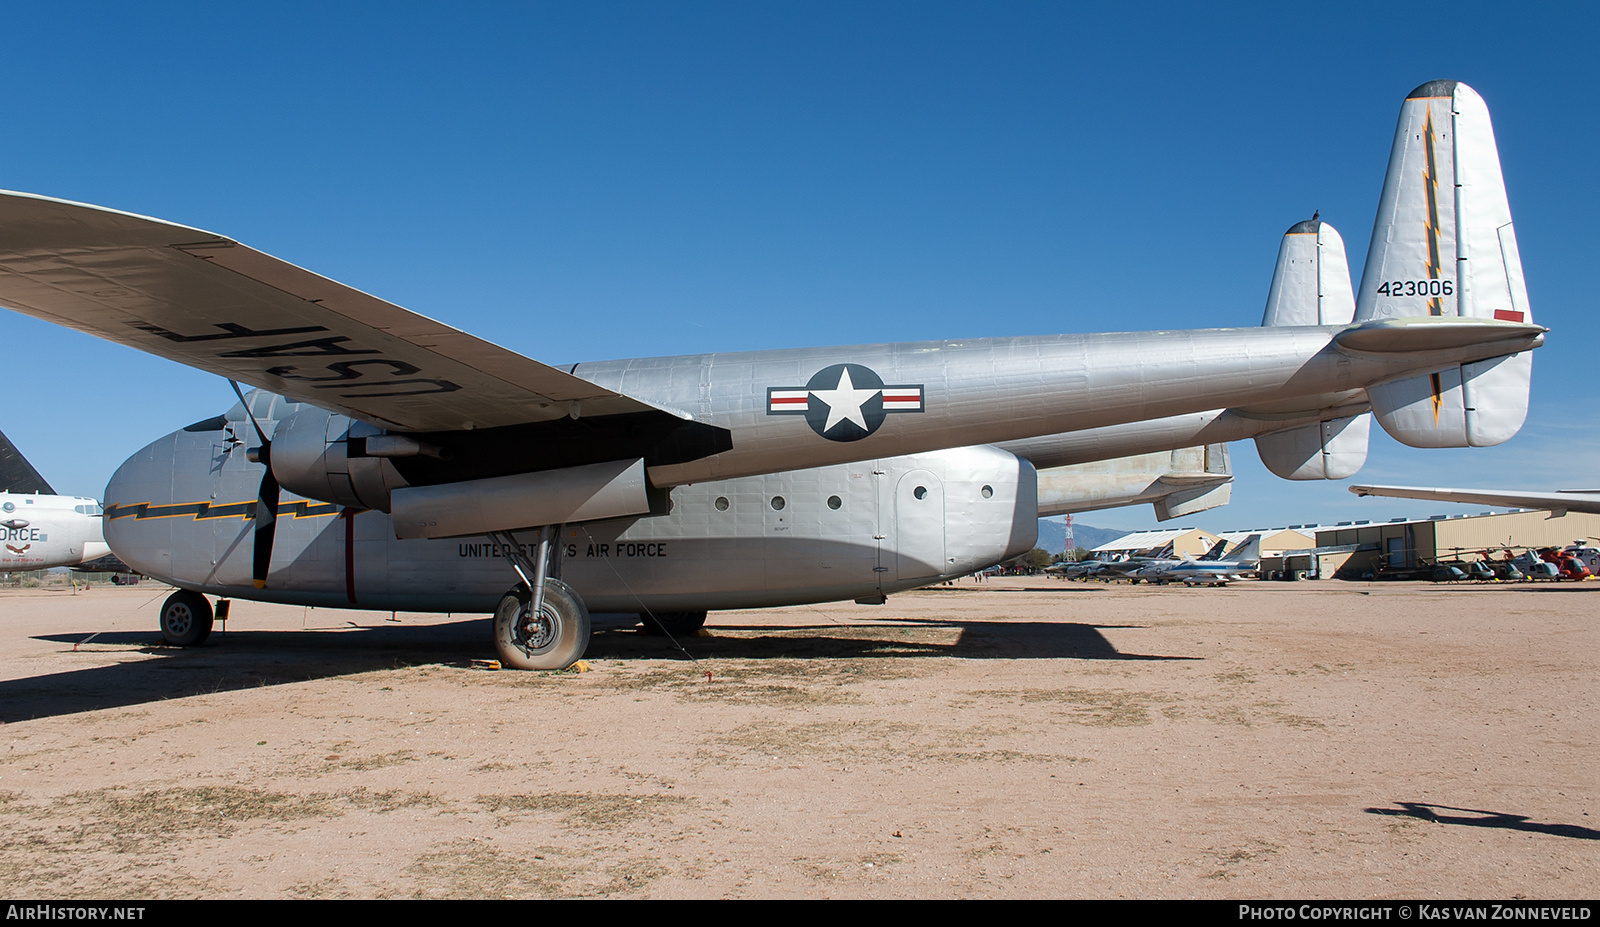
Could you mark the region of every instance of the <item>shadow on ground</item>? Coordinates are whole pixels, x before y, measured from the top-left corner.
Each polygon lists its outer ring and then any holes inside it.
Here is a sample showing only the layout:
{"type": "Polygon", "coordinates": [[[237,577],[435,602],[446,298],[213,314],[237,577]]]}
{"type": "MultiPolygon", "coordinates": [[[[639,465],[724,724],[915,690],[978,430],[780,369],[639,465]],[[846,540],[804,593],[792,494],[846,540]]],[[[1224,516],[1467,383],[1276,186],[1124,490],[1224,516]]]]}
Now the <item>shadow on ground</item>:
{"type": "MultiPolygon", "coordinates": [[[[276,685],[419,665],[467,665],[471,660],[492,657],[490,619],[478,617],[453,621],[322,630],[216,632],[203,647],[183,649],[164,646],[157,632],[109,632],[94,635],[84,647],[133,647],[120,662],[0,682],[0,724],[119,707],[166,699],[276,685]]],[[[886,623],[788,625],[713,625],[708,634],[678,641],[695,659],[804,659],[827,660],[910,659],[930,656],[963,659],[1187,660],[1199,658],[1118,652],[1095,625],[1022,621],[903,621],[886,623]]],[[[685,659],[684,653],[668,638],[643,634],[627,618],[598,616],[586,659],[685,659]]],[[[45,635],[37,639],[75,646],[88,635],[45,635]]]]}
{"type": "Polygon", "coordinates": [[[1527,816],[1414,802],[1396,802],[1399,808],[1367,808],[1365,812],[1376,815],[1409,817],[1433,823],[1512,830],[1586,840],[1600,839],[1600,830],[1575,825],[1542,823],[1530,821],[1527,816]]]}

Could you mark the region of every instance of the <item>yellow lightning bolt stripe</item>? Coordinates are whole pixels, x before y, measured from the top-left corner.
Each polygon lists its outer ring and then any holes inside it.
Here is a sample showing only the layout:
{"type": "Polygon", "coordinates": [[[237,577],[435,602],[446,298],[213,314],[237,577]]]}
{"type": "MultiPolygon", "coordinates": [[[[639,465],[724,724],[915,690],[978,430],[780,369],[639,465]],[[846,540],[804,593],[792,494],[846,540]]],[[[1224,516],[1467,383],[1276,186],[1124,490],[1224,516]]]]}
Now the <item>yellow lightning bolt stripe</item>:
{"type": "MultiPolygon", "coordinates": [[[[1428,246],[1428,259],[1427,263],[1428,279],[1433,280],[1439,279],[1440,263],[1441,230],[1439,226],[1438,201],[1438,174],[1435,153],[1435,135],[1431,104],[1425,108],[1427,113],[1424,129],[1425,164],[1424,173],[1424,189],[1427,206],[1425,229],[1428,246]]],[[[1436,295],[1428,300],[1430,316],[1442,316],[1442,302],[1436,295]]],[[[1437,391],[1435,405],[1437,419],[1437,391]]]]}
{"type": "MultiPolygon", "coordinates": [[[[220,504],[207,502],[181,503],[166,505],[147,503],[106,505],[103,516],[107,519],[133,518],[140,520],[181,517],[188,517],[198,521],[220,518],[235,518],[248,519],[253,517],[257,503],[252,501],[220,504]]],[[[299,518],[317,518],[338,515],[342,508],[334,504],[300,500],[278,504],[277,511],[278,517],[299,518]]]]}
{"type": "Polygon", "coordinates": [[[1432,404],[1433,416],[1435,427],[1437,427],[1439,421],[1442,399],[1442,393],[1440,377],[1438,373],[1430,374],[1432,393],[1432,404]]]}

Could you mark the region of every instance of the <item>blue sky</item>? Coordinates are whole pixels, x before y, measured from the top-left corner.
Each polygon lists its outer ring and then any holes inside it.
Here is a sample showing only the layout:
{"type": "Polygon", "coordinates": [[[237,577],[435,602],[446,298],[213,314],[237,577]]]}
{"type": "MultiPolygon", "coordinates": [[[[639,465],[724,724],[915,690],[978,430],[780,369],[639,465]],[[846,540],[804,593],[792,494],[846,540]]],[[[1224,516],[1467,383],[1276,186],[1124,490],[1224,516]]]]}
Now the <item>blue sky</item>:
{"type": "MultiPolygon", "coordinates": [[[[1597,244],[1596,4],[1341,4],[1296,11],[1285,5],[1116,4],[1114,10],[1057,3],[583,3],[547,4],[59,4],[7,11],[0,186],[109,206],[209,229],[547,362],[947,337],[1258,325],[1281,232],[1316,209],[1343,233],[1359,274],[1401,99],[1433,78],[1463,79],[1485,96],[1494,117],[1535,318],[1553,331],[1536,356],[1532,410],[1522,434],[1498,449],[1429,452],[1402,447],[1375,428],[1363,482],[1584,487],[1599,486],[1600,438],[1593,425],[1595,339],[1590,329],[1597,244]]],[[[12,313],[0,313],[14,390],[3,429],[60,491],[97,496],[121,460],[157,436],[225,409],[233,399],[225,381],[12,313]]],[[[1355,499],[1339,484],[1284,483],[1263,470],[1251,444],[1234,445],[1234,504],[1190,521],[1220,528],[1464,511],[1441,504],[1355,499]]],[[[1155,524],[1147,507],[1083,516],[1089,524],[1134,528],[1155,524]]]]}

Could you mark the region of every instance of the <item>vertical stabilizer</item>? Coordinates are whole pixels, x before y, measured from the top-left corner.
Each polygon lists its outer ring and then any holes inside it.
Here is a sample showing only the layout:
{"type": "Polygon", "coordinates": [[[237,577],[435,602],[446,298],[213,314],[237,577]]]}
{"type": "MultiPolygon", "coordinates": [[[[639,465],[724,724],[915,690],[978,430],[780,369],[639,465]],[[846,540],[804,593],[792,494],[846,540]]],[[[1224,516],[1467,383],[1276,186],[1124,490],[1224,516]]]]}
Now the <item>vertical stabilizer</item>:
{"type": "Polygon", "coordinates": [[[1259,455],[1264,465],[1279,478],[1294,480],[1336,480],[1349,478],[1357,473],[1364,464],[1367,454],[1371,415],[1364,413],[1354,416],[1342,417],[1262,435],[1255,438],[1259,455]]]}
{"type": "MultiPolygon", "coordinates": [[[[1431,316],[1529,323],[1532,319],[1493,130],[1485,103],[1473,89],[1455,81],[1433,81],[1413,90],[1403,105],[1357,302],[1356,322],[1431,316]]],[[[1418,447],[1486,446],[1501,443],[1516,433],[1526,415],[1532,356],[1526,353],[1464,365],[1368,389],[1373,408],[1385,430],[1401,442],[1418,447]]]]}
{"type": "MultiPolygon", "coordinates": [[[[1343,240],[1333,226],[1314,218],[1291,227],[1282,239],[1262,326],[1313,325],[1343,325],[1351,322],[1356,310],[1343,240]]],[[[1371,415],[1365,413],[1318,422],[1255,437],[1257,451],[1264,465],[1278,477],[1294,480],[1320,480],[1343,479],[1358,473],[1366,458],[1371,415]]]]}
{"type": "Polygon", "coordinates": [[[1262,322],[1262,326],[1342,325],[1350,323],[1356,311],[1344,241],[1334,227],[1315,218],[1294,225],[1283,236],[1262,322]]]}
{"type": "Polygon", "coordinates": [[[1226,561],[1252,567],[1259,564],[1261,557],[1261,549],[1262,535],[1258,533],[1252,533],[1237,547],[1227,554],[1226,561]]]}
{"type": "Polygon", "coordinates": [[[1413,90],[1403,105],[1359,293],[1356,321],[1442,315],[1524,322],[1532,321],[1493,129],[1485,102],[1473,89],[1455,81],[1433,81],[1413,90]]]}
{"type": "Polygon", "coordinates": [[[0,432],[0,491],[19,493],[40,493],[55,496],[55,491],[4,434],[0,432]]]}

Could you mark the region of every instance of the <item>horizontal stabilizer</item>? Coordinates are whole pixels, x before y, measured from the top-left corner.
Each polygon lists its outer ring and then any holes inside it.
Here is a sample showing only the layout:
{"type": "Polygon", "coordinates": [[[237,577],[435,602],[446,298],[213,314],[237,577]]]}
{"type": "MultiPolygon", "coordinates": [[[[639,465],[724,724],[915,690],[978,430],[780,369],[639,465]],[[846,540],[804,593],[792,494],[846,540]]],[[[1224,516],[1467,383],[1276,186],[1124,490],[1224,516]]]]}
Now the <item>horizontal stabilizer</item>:
{"type": "Polygon", "coordinates": [[[1228,504],[1231,499],[1232,481],[1210,486],[1193,487],[1176,491],[1154,501],[1153,508],[1158,521],[1165,521],[1190,515],[1228,504]]]}
{"type": "Polygon", "coordinates": [[[1037,471],[1037,515],[1044,517],[1105,509],[1148,502],[1154,506],[1158,519],[1165,520],[1226,504],[1230,497],[1231,467],[1226,444],[1213,444],[1064,466],[1042,468],[1037,471]]]}
{"type": "Polygon", "coordinates": [[[1344,242],[1339,233],[1329,224],[1314,218],[1295,224],[1283,236],[1263,319],[1262,326],[1343,325],[1351,322],[1355,312],[1355,306],[1344,242]]]}
{"type": "Polygon", "coordinates": [[[1366,461],[1371,418],[1368,413],[1299,426],[1255,438],[1259,455],[1264,465],[1278,477],[1293,480],[1335,480],[1349,478],[1359,471],[1366,461]]]}

